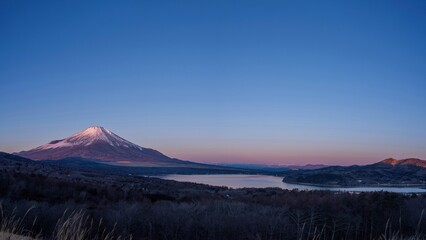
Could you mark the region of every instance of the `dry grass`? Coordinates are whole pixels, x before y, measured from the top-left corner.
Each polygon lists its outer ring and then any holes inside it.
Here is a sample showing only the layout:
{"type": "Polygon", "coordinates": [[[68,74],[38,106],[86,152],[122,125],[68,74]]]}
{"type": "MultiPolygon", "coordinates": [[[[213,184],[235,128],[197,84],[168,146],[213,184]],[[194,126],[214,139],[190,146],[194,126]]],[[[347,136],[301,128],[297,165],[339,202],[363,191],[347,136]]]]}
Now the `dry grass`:
{"type": "MultiPolygon", "coordinates": [[[[0,218],[1,216],[0,223],[0,240],[6,239],[10,240],[19,239],[27,240],[28,239],[39,239],[40,233],[36,234],[32,233],[32,229],[28,230],[23,227],[23,222],[27,215],[33,208],[28,209],[23,217],[17,217],[15,213],[15,208],[10,215],[5,214],[1,205],[0,206],[0,218]]],[[[36,219],[34,219],[32,226],[34,226],[36,219]]]]}
{"type": "MultiPolygon", "coordinates": [[[[56,240],[124,240],[124,238],[120,236],[115,236],[115,229],[109,230],[102,227],[102,219],[95,225],[94,221],[81,210],[68,213],[66,210],[62,216],[58,221],[56,225],[51,239],[56,240]]],[[[16,217],[15,210],[9,216],[4,213],[3,209],[0,204],[0,211],[1,215],[0,224],[0,240],[41,240],[41,233],[35,234],[31,229],[29,230],[25,229],[23,222],[28,213],[33,209],[31,207],[22,218],[16,217]]],[[[36,219],[34,219],[33,226],[35,225],[36,219]]],[[[131,240],[131,237],[125,239],[131,240]]]]}
{"type": "Polygon", "coordinates": [[[98,240],[113,240],[115,239],[120,240],[123,238],[121,236],[115,237],[115,228],[108,230],[102,227],[102,219],[95,225],[92,219],[85,214],[82,210],[72,212],[68,215],[66,210],[60,219],[59,219],[54,231],[53,238],[63,240],[83,240],[87,239],[98,240]]]}
{"type": "MultiPolygon", "coordinates": [[[[47,238],[42,238],[41,232],[36,234],[32,229],[24,229],[23,223],[28,214],[33,208],[27,210],[23,217],[18,218],[14,209],[10,215],[5,214],[0,204],[0,240],[40,240],[44,239],[59,240],[116,240],[133,239],[129,237],[116,236],[115,231],[115,227],[109,230],[103,227],[102,220],[96,222],[86,214],[83,210],[75,211],[65,211],[62,216],[58,220],[52,234],[47,238]]],[[[311,215],[303,217],[299,214],[292,215],[292,219],[297,223],[298,232],[297,237],[298,240],[307,240],[334,239],[334,232],[338,223],[332,228],[332,234],[326,234],[327,225],[320,225],[316,224],[322,220],[313,212],[311,215]]],[[[389,218],[387,222],[383,233],[376,240],[416,240],[425,239],[425,236],[420,227],[424,216],[424,210],[423,210],[418,221],[416,233],[412,236],[402,236],[400,227],[393,229],[389,218]]],[[[344,237],[343,239],[352,239],[352,237],[344,237]]],[[[36,219],[34,219],[32,226],[35,225],[36,219]]],[[[259,235],[256,239],[261,239],[259,235]]]]}

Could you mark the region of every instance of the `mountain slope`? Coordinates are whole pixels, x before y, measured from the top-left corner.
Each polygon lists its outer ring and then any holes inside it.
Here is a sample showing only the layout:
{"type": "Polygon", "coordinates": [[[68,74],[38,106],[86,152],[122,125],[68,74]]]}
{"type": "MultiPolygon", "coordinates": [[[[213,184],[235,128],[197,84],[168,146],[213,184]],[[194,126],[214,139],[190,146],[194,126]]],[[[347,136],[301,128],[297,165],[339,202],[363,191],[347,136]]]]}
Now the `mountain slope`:
{"type": "Polygon", "coordinates": [[[399,160],[391,158],[389,158],[375,164],[388,164],[394,166],[410,165],[415,166],[426,168],[426,161],[415,158],[411,158],[399,160]]]}
{"type": "Polygon", "coordinates": [[[165,165],[170,166],[174,165],[189,164],[190,162],[173,159],[153,149],[142,147],[128,141],[105,128],[97,126],[92,126],[65,139],[55,140],[43,145],[27,151],[23,151],[15,154],[34,160],[58,160],[66,158],[73,157],[96,160],[113,164],[139,165],[148,166],[154,166],[165,165]]]}
{"type": "Polygon", "coordinates": [[[377,163],[363,166],[347,166],[349,167],[335,166],[312,170],[287,172],[287,173],[283,181],[290,183],[298,183],[318,185],[341,186],[361,186],[382,185],[386,184],[389,185],[402,186],[417,185],[424,186],[426,182],[426,161],[418,159],[406,159],[402,160],[390,159],[386,159],[377,163]]]}

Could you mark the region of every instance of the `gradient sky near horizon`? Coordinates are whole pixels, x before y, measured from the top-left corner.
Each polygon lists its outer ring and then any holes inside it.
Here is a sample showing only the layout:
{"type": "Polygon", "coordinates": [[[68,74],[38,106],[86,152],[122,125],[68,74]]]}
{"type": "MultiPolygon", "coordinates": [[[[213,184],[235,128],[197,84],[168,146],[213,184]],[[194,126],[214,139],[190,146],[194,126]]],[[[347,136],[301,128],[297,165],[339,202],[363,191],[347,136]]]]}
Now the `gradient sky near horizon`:
{"type": "Polygon", "coordinates": [[[100,125],[139,145],[154,148],[170,156],[194,161],[281,164],[298,164],[315,163],[348,165],[371,163],[391,156],[396,158],[415,157],[426,159],[426,1],[252,1],[248,0],[138,1],[37,1],[5,0],[0,2],[0,151],[13,152],[32,148],[55,139],[61,139],[92,125],[100,125]]]}

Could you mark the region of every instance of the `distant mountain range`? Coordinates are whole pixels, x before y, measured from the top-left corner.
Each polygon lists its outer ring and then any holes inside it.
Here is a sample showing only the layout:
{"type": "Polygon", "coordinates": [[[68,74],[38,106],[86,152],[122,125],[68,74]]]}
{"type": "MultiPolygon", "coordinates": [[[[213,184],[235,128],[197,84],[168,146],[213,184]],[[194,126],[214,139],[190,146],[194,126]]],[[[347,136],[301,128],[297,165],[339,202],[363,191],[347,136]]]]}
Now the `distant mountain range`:
{"type": "Polygon", "coordinates": [[[235,164],[211,165],[185,161],[169,157],[156,150],[139,146],[123,138],[103,127],[93,126],[66,138],[53,141],[27,151],[22,151],[14,154],[29,159],[39,161],[52,165],[82,169],[99,170],[106,172],[112,172],[128,174],[147,174],[180,173],[188,174],[201,173],[222,173],[271,174],[284,176],[284,182],[315,185],[352,186],[385,184],[394,185],[421,185],[426,183],[426,161],[414,158],[398,160],[392,158],[386,159],[377,163],[363,166],[350,166],[346,167],[340,166],[308,165],[303,166],[285,165],[235,164]]]}
{"type": "Polygon", "coordinates": [[[299,169],[315,169],[325,167],[324,165],[306,165],[302,166],[290,165],[283,165],[243,164],[224,164],[210,165],[181,160],[169,157],[156,150],[140,146],[129,141],[119,136],[106,128],[98,126],[93,126],[63,139],[55,140],[27,151],[23,151],[13,154],[34,160],[40,160],[53,162],[58,160],[57,164],[68,165],[75,165],[78,161],[81,165],[88,166],[94,166],[87,162],[95,162],[113,165],[147,167],[181,167],[202,168],[206,167],[211,168],[231,168],[246,169],[264,172],[278,172],[299,169]]]}
{"type": "Polygon", "coordinates": [[[119,136],[106,128],[98,126],[92,126],[82,131],[60,140],[54,140],[48,143],[30,150],[18,152],[11,156],[15,155],[32,160],[42,162],[47,164],[81,170],[94,170],[109,173],[131,174],[140,175],[172,174],[175,173],[186,174],[229,173],[258,173],[254,170],[250,170],[198,163],[194,162],[181,160],[169,157],[156,150],[140,146],[129,141],[119,136]]]}
{"type": "Polygon", "coordinates": [[[246,169],[251,169],[269,172],[279,172],[292,170],[307,169],[317,169],[327,167],[327,165],[317,164],[296,165],[278,165],[258,164],[254,164],[234,163],[219,163],[215,165],[230,167],[246,169]]]}
{"type": "Polygon", "coordinates": [[[402,186],[418,185],[425,186],[426,184],[426,161],[414,158],[399,160],[391,158],[372,164],[363,166],[357,166],[357,165],[345,167],[341,166],[333,166],[311,170],[302,170],[285,172],[284,182],[314,185],[341,186],[370,186],[379,185],[402,186]]]}

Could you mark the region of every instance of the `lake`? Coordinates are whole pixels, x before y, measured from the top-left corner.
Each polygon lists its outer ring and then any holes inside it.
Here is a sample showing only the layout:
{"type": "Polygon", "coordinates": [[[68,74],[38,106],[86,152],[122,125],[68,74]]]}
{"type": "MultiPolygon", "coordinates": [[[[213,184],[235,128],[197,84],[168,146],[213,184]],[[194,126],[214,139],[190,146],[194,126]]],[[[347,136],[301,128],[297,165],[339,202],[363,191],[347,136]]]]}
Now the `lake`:
{"type": "Polygon", "coordinates": [[[204,184],[215,186],[224,186],[232,188],[259,188],[276,187],[290,190],[294,189],[305,190],[326,190],[339,191],[362,192],[384,191],[400,193],[419,193],[426,192],[426,189],[409,187],[405,188],[397,187],[360,187],[340,188],[323,187],[303,185],[286,183],[282,182],[283,177],[279,177],[264,175],[254,175],[232,174],[197,175],[188,175],[173,174],[169,175],[154,176],[162,179],[173,180],[183,182],[188,182],[204,184]]]}

